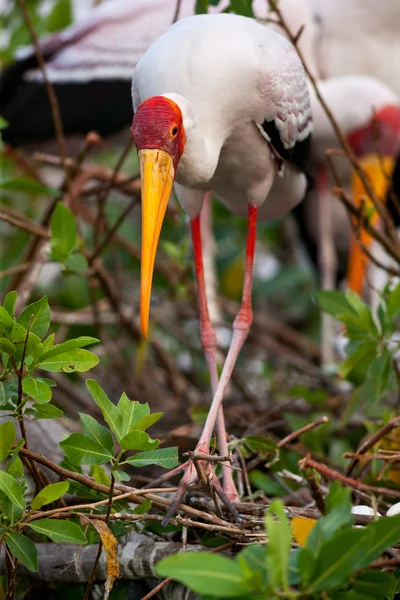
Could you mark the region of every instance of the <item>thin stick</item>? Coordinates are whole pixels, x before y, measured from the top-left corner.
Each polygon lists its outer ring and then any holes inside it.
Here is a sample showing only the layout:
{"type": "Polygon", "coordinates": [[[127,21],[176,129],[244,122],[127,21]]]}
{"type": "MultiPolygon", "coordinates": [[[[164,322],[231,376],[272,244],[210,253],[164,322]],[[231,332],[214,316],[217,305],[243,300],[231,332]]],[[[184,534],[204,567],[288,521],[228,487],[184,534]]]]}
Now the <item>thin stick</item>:
{"type": "Polygon", "coordinates": [[[294,431],[281,440],[277,444],[278,448],[281,448],[285,446],[290,443],[302,434],[307,432],[322,424],[327,423],[330,419],[326,416],[322,416],[316,420],[294,431]]]}
{"type": "Polygon", "coordinates": [[[30,34],[35,51],[35,54],[45,83],[47,94],[49,99],[52,116],[55,129],[59,153],[61,158],[65,174],[66,186],[69,191],[70,188],[70,175],[65,163],[67,155],[65,140],[59,105],[53,86],[47,75],[46,65],[40,47],[37,35],[30,19],[26,4],[26,0],[18,0],[25,24],[30,34]]]}
{"type": "MultiPolygon", "coordinates": [[[[400,417],[396,417],[388,422],[358,448],[357,455],[363,455],[381,439],[391,431],[396,428],[400,427],[400,417]]],[[[354,457],[350,464],[347,468],[345,472],[345,476],[350,476],[354,469],[357,465],[360,459],[359,457],[354,457]]]]}

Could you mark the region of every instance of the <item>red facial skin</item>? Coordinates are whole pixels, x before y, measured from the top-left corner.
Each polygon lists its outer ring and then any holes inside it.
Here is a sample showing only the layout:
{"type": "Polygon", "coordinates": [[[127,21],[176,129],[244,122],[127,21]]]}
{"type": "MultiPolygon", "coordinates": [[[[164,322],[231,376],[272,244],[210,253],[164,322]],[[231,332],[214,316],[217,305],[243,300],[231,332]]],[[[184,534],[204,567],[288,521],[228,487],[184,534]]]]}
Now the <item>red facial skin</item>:
{"type": "Polygon", "coordinates": [[[348,137],[349,142],[357,157],[370,153],[375,154],[379,153],[386,156],[395,156],[399,148],[400,136],[400,108],[393,105],[387,105],[375,113],[374,116],[365,127],[358,129],[351,133],[348,137]]]}
{"type": "Polygon", "coordinates": [[[155,96],[146,100],[140,104],[134,116],[131,131],[137,150],[146,149],[158,149],[163,150],[171,156],[176,174],[179,161],[183,153],[185,142],[185,134],[183,124],[183,119],[181,110],[177,104],[171,100],[163,96],[155,96]]]}

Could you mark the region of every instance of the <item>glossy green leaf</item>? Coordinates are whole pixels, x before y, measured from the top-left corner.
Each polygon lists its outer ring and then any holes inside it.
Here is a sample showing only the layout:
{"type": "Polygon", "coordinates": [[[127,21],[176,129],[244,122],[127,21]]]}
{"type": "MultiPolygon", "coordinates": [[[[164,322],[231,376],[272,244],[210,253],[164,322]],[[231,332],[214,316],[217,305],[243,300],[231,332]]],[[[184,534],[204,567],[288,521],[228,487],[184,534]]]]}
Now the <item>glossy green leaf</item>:
{"type": "Polygon", "coordinates": [[[122,432],[124,431],[126,416],[125,414],[122,420],[120,411],[111,401],[96,380],[87,380],[86,385],[93,399],[101,410],[104,418],[119,441],[122,436],[122,432]]]}
{"type": "Polygon", "coordinates": [[[353,529],[351,530],[344,530],[321,544],[318,555],[314,561],[313,566],[313,570],[308,583],[308,590],[314,593],[318,591],[332,589],[344,583],[349,575],[363,559],[368,551],[367,541],[367,534],[364,529],[353,529]]]}
{"type": "Polygon", "coordinates": [[[14,317],[14,310],[17,297],[17,292],[13,290],[8,293],[5,297],[3,302],[3,306],[12,318],[14,317]]]}
{"type": "Polygon", "coordinates": [[[133,430],[120,440],[120,444],[121,448],[125,451],[130,450],[153,450],[157,448],[159,444],[159,440],[152,440],[146,432],[139,431],[133,430]]]}
{"type": "Polygon", "coordinates": [[[120,437],[123,437],[133,429],[136,425],[138,423],[148,416],[150,416],[150,409],[148,403],[140,403],[136,401],[132,401],[127,397],[126,393],[123,393],[120,398],[117,407],[120,414],[121,425],[120,426],[120,437]]]}
{"type": "Polygon", "coordinates": [[[134,430],[144,431],[159,420],[163,415],[165,413],[161,412],[157,412],[159,413],[153,413],[149,415],[146,416],[134,425],[134,430]]]}
{"type": "Polygon", "coordinates": [[[69,352],[78,348],[82,348],[100,342],[97,338],[86,336],[80,336],[80,337],[73,339],[67,341],[53,346],[43,354],[41,361],[47,361],[47,359],[51,358],[64,353],[69,352]]]}
{"type": "Polygon", "coordinates": [[[66,494],[69,488],[69,482],[64,481],[48,485],[39,492],[32,501],[31,506],[33,510],[36,510],[59,499],[66,494]]]}
{"type": "Polygon", "coordinates": [[[6,332],[11,330],[14,324],[14,320],[3,306],[0,306],[0,324],[2,327],[2,331],[6,332]]]}
{"type": "Polygon", "coordinates": [[[80,372],[88,371],[97,365],[99,361],[98,357],[86,350],[82,349],[78,349],[59,354],[46,359],[40,362],[41,369],[51,372],[60,372],[71,373],[75,371],[80,372]]]}
{"type": "Polygon", "coordinates": [[[160,466],[164,468],[173,469],[178,463],[178,447],[172,447],[170,448],[165,448],[138,453],[133,457],[126,460],[129,464],[139,467],[143,466],[152,465],[160,466]]]}
{"type": "Polygon", "coordinates": [[[317,523],[310,533],[307,539],[306,547],[315,553],[322,543],[330,539],[337,532],[342,528],[347,527],[352,527],[353,521],[351,510],[352,506],[351,497],[351,490],[342,486],[338,481],[331,484],[325,504],[326,510],[326,514],[318,519],[317,523]]]}
{"type": "Polygon", "coordinates": [[[211,554],[204,552],[186,552],[173,555],[163,559],[156,565],[156,572],[161,577],[171,577],[175,580],[187,586],[192,590],[199,593],[204,592],[205,586],[209,589],[216,598],[234,598],[242,595],[251,589],[243,582],[243,575],[239,564],[232,560],[218,554],[211,554]]]}
{"type": "Polygon", "coordinates": [[[364,527],[364,531],[366,535],[366,545],[363,556],[354,566],[354,570],[359,570],[367,566],[381,555],[384,550],[395,545],[400,542],[400,515],[389,517],[382,517],[364,527]]]}
{"type": "Polygon", "coordinates": [[[47,384],[40,380],[30,377],[32,378],[23,378],[22,382],[22,386],[24,393],[25,393],[39,403],[46,403],[50,401],[52,397],[52,390],[47,384]]]}
{"type": "Polygon", "coordinates": [[[16,439],[16,432],[14,423],[10,420],[0,424],[0,462],[2,462],[9,454],[16,439]]]}
{"type": "Polygon", "coordinates": [[[54,419],[59,418],[63,416],[64,412],[51,404],[35,404],[31,407],[35,412],[35,420],[44,419],[54,419]]]}
{"type": "Polygon", "coordinates": [[[33,572],[38,572],[38,560],[36,547],[33,541],[25,535],[18,533],[9,533],[6,538],[6,544],[12,554],[26,567],[33,572]]]}
{"type": "Polygon", "coordinates": [[[73,433],[59,444],[62,449],[71,463],[78,465],[84,464],[89,465],[94,464],[101,465],[109,461],[113,456],[112,452],[84,434],[78,433],[73,433]]]}
{"type": "Polygon", "coordinates": [[[1,339],[0,337],[0,353],[5,353],[9,355],[14,355],[14,357],[17,353],[17,349],[15,345],[9,340],[6,338],[2,337],[1,339]]]}
{"type": "Polygon", "coordinates": [[[18,507],[23,510],[25,507],[25,501],[24,501],[21,487],[17,481],[14,477],[5,472],[0,470],[0,490],[5,493],[12,503],[18,507]]]}
{"type": "Polygon", "coordinates": [[[55,542],[62,543],[85,544],[87,543],[86,536],[78,525],[68,520],[44,519],[29,522],[29,527],[37,533],[40,534],[45,535],[55,542]]]}
{"type": "Polygon", "coordinates": [[[90,475],[92,476],[96,483],[101,483],[99,484],[110,486],[111,482],[110,478],[109,476],[104,468],[98,465],[91,465],[90,470],[90,475]]]}
{"type": "Polygon", "coordinates": [[[84,433],[90,438],[112,453],[114,452],[114,444],[113,439],[109,431],[103,426],[97,422],[94,418],[87,414],[79,413],[79,415],[84,433]]]}
{"type": "Polygon", "coordinates": [[[17,319],[17,323],[27,330],[30,323],[31,323],[30,331],[41,339],[46,334],[50,324],[50,310],[47,297],[45,296],[39,300],[28,305],[23,311],[17,319]]]}

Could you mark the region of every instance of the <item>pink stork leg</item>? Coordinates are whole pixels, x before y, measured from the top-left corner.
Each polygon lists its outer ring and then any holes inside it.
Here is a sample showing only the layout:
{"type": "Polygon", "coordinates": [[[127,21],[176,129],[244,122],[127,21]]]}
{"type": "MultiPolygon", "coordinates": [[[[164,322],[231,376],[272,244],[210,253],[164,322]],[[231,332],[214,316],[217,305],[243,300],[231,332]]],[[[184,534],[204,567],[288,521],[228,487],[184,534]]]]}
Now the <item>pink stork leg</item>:
{"type": "MultiPolygon", "coordinates": [[[[197,284],[199,305],[200,321],[200,330],[201,342],[208,368],[213,396],[215,395],[218,384],[218,378],[216,354],[217,344],[216,334],[209,315],[203,263],[201,233],[200,216],[197,216],[191,220],[191,229],[195,263],[195,268],[197,284]]],[[[234,501],[240,500],[233,480],[232,470],[228,465],[222,464],[223,478],[223,489],[229,500],[234,501]]],[[[227,456],[229,452],[227,442],[227,437],[222,405],[217,415],[217,430],[220,453],[223,456],[227,456]]],[[[209,441],[205,451],[208,452],[209,441]]],[[[211,200],[208,197],[206,201],[211,200]]]]}
{"type": "MultiPolygon", "coordinates": [[[[231,343],[221,376],[217,386],[202,434],[196,448],[197,452],[208,452],[211,437],[220,409],[224,393],[227,386],[240,350],[248,334],[252,320],[252,305],[251,301],[256,232],[258,208],[249,204],[248,215],[248,230],[246,246],[245,271],[241,306],[233,325],[233,335],[231,343]]],[[[190,465],[180,483],[177,492],[163,521],[164,526],[178,506],[188,486],[196,480],[197,476],[194,466],[190,465]]],[[[204,334],[204,343],[214,342],[209,328],[205,325],[202,329],[202,337],[204,334]]]]}

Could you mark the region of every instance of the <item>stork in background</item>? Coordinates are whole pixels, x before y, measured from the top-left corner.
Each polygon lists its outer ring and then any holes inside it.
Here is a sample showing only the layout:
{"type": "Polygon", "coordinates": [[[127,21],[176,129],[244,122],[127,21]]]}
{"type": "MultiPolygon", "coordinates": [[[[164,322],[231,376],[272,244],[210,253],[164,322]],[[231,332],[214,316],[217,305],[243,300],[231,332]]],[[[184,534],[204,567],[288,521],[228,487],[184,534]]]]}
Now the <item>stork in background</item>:
{"type": "MultiPolygon", "coordinates": [[[[251,292],[257,222],[282,217],[303,199],[306,189],[306,178],[303,172],[307,164],[312,124],[310,101],[304,70],[293,46],[282,36],[250,19],[234,15],[199,15],[176,23],[148,49],[136,67],[132,87],[135,116],[131,127],[141,166],[142,192],[142,226],[141,325],[143,336],[147,335],[152,275],[157,245],[166,208],[174,180],[176,193],[190,220],[196,269],[200,315],[201,341],[210,373],[213,401],[196,452],[208,453],[211,436],[218,416],[218,436],[222,455],[227,448],[221,405],[224,393],[238,355],[250,328],[252,317],[251,292]],[[248,229],[242,302],[233,326],[233,337],[219,382],[215,355],[216,337],[209,316],[205,291],[199,218],[205,192],[210,191],[233,212],[248,218],[248,229]]],[[[188,485],[197,479],[196,471],[191,463],[182,479],[176,496],[167,515],[166,521],[179,503],[188,485]]],[[[224,470],[225,494],[232,499],[238,497],[228,470],[224,470]]]]}
{"type": "MultiPolygon", "coordinates": [[[[382,8],[371,0],[353,0],[349,3],[345,0],[310,0],[310,4],[317,22],[315,47],[320,75],[325,78],[363,75],[377,78],[391,89],[396,96],[396,106],[400,97],[400,43],[398,35],[398,25],[400,21],[400,4],[395,0],[387,0],[382,8]]],[[[378,154],[387,152],[370,142],[369,152],[375,156],[367,161],[366,166],[374,176],[380,178],[378,164],[378,154]]],[[[375,265],[369,265],[372,284],[371,301],[376,304],[377,297],[372,290],[378,286],[374,283],[376,277],[382,278],[381,269],[375,265]]],[[[359,264],[359,246],[352,235],[350,265],[359,264]]],[[[386,160],[386,171],[390,176],[393,171],[393,157],[400,154],[398,140],[390,155],[391,160],[386,160]]],[[[382,249],[372,242],[362,230],[363,241],[372,252],[382,254],[382,249]]],[[[389,195],[387,199],[388,208],[397,227],[399,218],[397,210],[389,195]]],[[[361,290],[361,279],[358,275],[349,282],[359,293],[361,290]]],[[[392,125],[397,129],[395,112],[390,119],[387,112],[385,129],[392,125]]],[[[359,202],[360,193],[364,195],[364,190],[356,180],[355,193],[355,203],[359,202]]],[[[371,96],[371,106],[377,110],[381,107],[379,97],[376,101],[371,96]]],[[[394,177],[394,190],[397,197],[399,192],[398,179],[394,177]]],[[[385,185],[378,195],[385,199],[385,185]]],[[[358,137],[365,139],[367,131],[364,127],[364,134],[358,137]]],[[[354,143],[358,144],[357,139],[353,136],[354,143]]]]}

